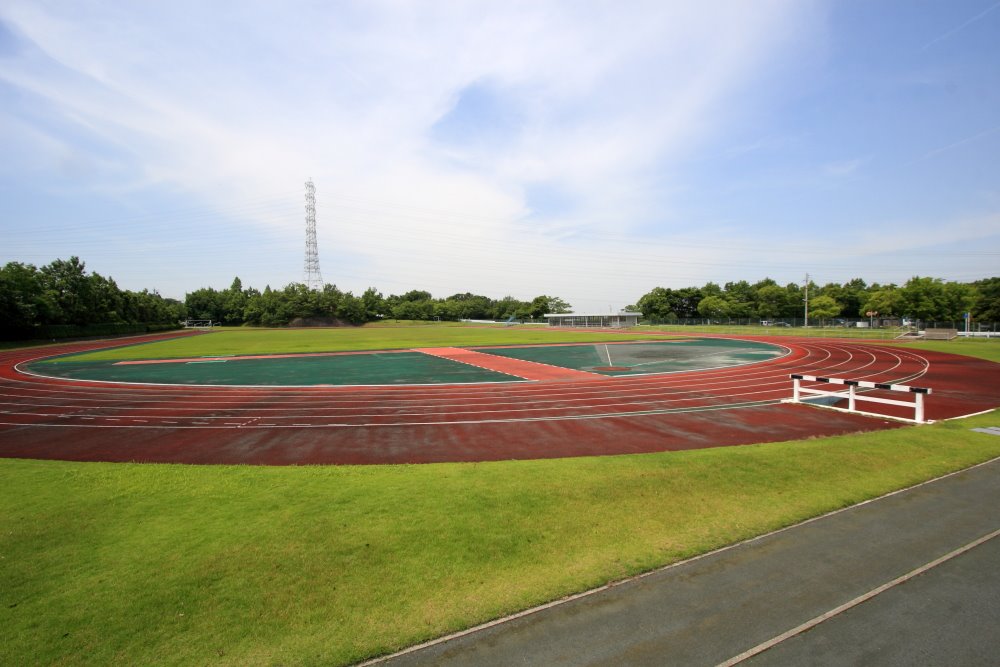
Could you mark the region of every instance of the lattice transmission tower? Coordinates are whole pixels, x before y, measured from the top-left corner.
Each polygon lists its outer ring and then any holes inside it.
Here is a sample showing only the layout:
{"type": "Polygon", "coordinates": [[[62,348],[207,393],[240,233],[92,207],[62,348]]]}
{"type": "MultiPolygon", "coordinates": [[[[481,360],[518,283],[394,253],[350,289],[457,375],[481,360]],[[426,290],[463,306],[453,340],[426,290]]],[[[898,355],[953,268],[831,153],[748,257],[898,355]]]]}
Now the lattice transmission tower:
{"type": "Polygon", "coordinates": [[[306,191],[305,197],[306,205],[306,240],[304,270],[304,283],[311,290],[323,290],[323,281],[320,270],[318,255],[316,232],[315,187],[311,179],[305,183],[306,191]]]}

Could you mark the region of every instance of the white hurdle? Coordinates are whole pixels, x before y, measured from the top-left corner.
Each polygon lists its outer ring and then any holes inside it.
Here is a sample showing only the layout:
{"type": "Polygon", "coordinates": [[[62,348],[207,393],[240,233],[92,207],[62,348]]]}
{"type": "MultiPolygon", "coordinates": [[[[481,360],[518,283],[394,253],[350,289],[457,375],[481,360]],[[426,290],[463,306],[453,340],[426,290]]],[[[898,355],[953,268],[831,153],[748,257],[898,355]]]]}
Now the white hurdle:
{"type": "Polygon", "coordinates": [[[801,403],[803,394],[834,397],[848,400],[847,412],[862,412],[856,409],[857,401],[862,401],[913,408],[915,412],[914,419],[904,420],[919,423],[925,423],[924,410],[924,396],[933,392],[930,388],[916,387],[900,384],[892,384],[793,374],[789,376],[793,381],[793,394],[792,403],[801,403]],[[916,397],[913,402],[858,394],[857,388],[877,389],[911,393],[916,397]],[[802,381],[847,386],[847,391],[828,390],[801,386],[802,381]]]}

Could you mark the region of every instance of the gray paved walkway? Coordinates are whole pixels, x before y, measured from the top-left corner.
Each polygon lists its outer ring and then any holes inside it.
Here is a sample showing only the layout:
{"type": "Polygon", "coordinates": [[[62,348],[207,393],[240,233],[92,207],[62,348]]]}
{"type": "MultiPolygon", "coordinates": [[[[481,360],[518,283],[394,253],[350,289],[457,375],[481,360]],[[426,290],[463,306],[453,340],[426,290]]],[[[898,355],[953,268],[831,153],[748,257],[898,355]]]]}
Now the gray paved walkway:
{"type": "MultiPolygon", "coordinates": [[[[939,558],[1000,528],[1000,461],[993,462],[607,589],[457,638],[389,659],[390,665],[717,665],[939,558]]],[[[1000,627],[1000,538],[996,538],[750,659],[746,664],[887,664],[940,663],[942,656],[956,657],[947,664],[988,664],[979,660],[1000,655],[1000,634],[982,630],[1000,627]]]]}

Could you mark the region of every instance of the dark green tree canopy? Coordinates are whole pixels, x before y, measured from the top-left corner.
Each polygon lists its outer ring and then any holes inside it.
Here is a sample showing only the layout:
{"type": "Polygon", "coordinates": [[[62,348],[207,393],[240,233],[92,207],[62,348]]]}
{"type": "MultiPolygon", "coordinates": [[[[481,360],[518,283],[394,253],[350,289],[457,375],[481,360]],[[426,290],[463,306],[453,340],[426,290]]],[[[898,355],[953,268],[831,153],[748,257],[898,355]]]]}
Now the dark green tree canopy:
{"type": "MultiPolygon", "coordinates": [[[[237,276],[224,291],[207,286],[188,293],[183,303],[146,290],[135,292],[120,289],[113,278],[87,272],[84,262],[74,256],[66,260],[58,259],[41,268],[13,261],[0,268],[0,316],[3,336],[29,336],[44,325],[70,326],[151,324],[174,325],[186,318],[210,320],[230,325],[282,326],[297,318],[333,318],[356,324],[383,318],[434,320],[484,319],[495,320],[538,318],[545,314],[570,312],[571,305],[558,296],[542,294],[526,301],[511,296],[495,299],[466,291],[436,300],[429,291],[416,289],[387,297],[371,286],[360,297],[327,283],[321,290],[310,290],[302,283],[291,283],[281,289],[245,287],[237,276]]],[[[810,319],[862,318],[872,311],[883,317],[909,317],[926,321],[960,321],[968,311],[979,322],[1000,322],[1000,276],[969,283],[947,282],[937,278],[914,276],[902,286],[870,284],[858,277],[841,284],[809,285],[810,319]]],[[[684,318],[751,318],[773,319],[803,316],[805,291],[800,283],[781,286],[768,277],[753,283],[744,280],[677,288],[656,287],[640,297],[634,306],[647,318],[669,321],[684,318]]]]}

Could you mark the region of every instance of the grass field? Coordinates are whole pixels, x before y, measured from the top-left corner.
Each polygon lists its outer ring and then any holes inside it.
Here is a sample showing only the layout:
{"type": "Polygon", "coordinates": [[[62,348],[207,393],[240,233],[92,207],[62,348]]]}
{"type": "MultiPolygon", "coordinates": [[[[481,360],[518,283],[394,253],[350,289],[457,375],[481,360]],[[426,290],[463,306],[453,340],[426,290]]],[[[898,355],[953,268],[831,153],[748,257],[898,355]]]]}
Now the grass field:
{"type": "MultiPolygon", "coordinates": [[[[243,328],[223,329],[207,334],[168,340],[136,346],[115,348],[73,356],[74,361],[91,361],[148,358],[176,358],[210,356],[401,349],[427,347],[622,341],[646,340],[652,337],[648,334],[584,332],[535,328],[445,327],[393,327],[314,329],[255,329],[243,328]]],[[[662,334],[652,338],[663,340],[662,334]]]]}
{"type": "MultiPolygon", "coordinates": [[[[1000,410],[968,419],[859,435],[752,446],[618,457],[402,466],[259,467],[108,464],[0,459],[0,664],[105,665],[109,664],[326,665],[348,664],[543,602],[682,559],[1000,455],[1000,438],[970,431],[976,426],[1000,426],[1000,410]]],[[[996,359],[1000,340],[906,344],[996,359]]],[[[210,341],[224,332],[189,340],[210,341]]]]}
{"type": "MultiPolygon", "coordinates": [[[[641,325],[632,331],[657,331],[674,333],[680,335],[693,335],[699,333],[707,333],[745,335],[791,336],[858,339],[882,341],[891,341],[907,330],[900,328],[865,328],[834,326],[787,327],[751,325],[676,325],[641,325]]],[[[996,336],[992,340],[1000,340],[1000,336],[996,336]]]]}
{"type": "Polygon", "coordinates": [[[0,664],[111,664],[330,665],[345,664],[706,551],[1000,455],[1000,438],[970,431],[971,426],[1000,425],[1000,412],[924,427],[808,441],[647,455],[540,461],[372,467],[205,467],[170,465],[93,464],[0,460],[0,664]]]}
{"type": "Polygon", "coordinates": [[[984,339],[979,338],[975,339],[957,339],[949,341],[919,341],[904,343],[893,343],[892,346],[900,346],[909,349],[917,349],[956,354],[984,359],[995,362],[1000,363],[1000,338],[984,339]]]}

